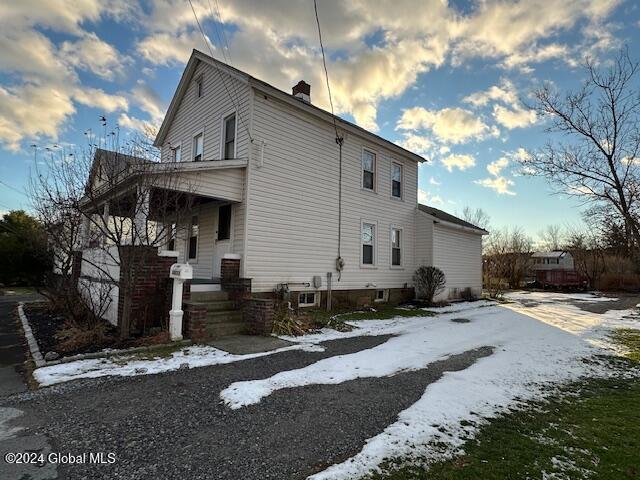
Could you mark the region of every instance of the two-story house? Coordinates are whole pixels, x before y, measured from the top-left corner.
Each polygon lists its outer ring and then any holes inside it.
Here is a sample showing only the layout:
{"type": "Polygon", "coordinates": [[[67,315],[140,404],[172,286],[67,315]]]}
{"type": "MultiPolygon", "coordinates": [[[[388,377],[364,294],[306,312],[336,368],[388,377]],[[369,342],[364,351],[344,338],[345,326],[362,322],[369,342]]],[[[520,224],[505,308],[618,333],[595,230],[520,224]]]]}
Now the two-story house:
{"type": "Polygon", "coordinates": [[[332,302],[357,304],[411,299],[413,295],[413,273],[419,265],[432,264],[440,266],[451,280],[445,298],[468,287],[478,294],[481,290],[481,236],[487,232],[436,209],[418,208],[418,168],[424,158],[313,105],[310,86],[300,81],[289,94],[194,49],[156,138],[162,161],[182,165],[183,179],[202,199],[193,210],[188,223],[175,226],[175,235],[166,248],[177,252],[179,262],[190,262],[194,271],[191,292],[219,290],[223,266],[231,261],[239,263],[239,276],[250,280],[252,296],[266,296],[284,292],[295,306],[324,306],[331,295],[332,302]]]}

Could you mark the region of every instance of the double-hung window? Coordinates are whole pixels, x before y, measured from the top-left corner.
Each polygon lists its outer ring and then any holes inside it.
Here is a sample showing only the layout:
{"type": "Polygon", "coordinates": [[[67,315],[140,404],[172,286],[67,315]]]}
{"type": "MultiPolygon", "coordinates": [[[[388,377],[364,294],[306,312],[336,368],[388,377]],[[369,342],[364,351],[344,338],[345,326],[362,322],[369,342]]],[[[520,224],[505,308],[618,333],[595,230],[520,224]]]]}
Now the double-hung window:
{"type": "Polygon", "coordinates": [[[201,161],[203,158],[203,135],[204,134],[200,133],[194,136],[193,143],[193,161],[201,161]]]}
{"type": "Polygon", "coordinates": [[[402,266],[402,230],[397,228],[391,228],[391,266],[402,266]]]}
{"type": "Polygon", "coordinates": [[[171,161],[176,162],[180,162],[181,160],[181,145],[176,145],[171,148],[171,161]]]}
{"type": "Polygon", "coordinates": [[[402,175],[403,173],[401,164],[396,163],[392,163],[392,169],[391,173],[392,181],[392,196],[396,198],[402,198],[402,175]]]}
{"type": "Polygon", "coordinates": [[[375,180],[376,158],[376,154],[372,152],[367,150],[363,150],[362,159],[362,188],[365,189],[375,191],[375,180]]]}
{"type": "Polygon", "coordinates": [[[188,259],[192,260],[197,259],[198,237],[199,233],[199,229],[198,216],[193,216],[191,222],[189,235],[188,252],[188,259]]]}
{"type": "Polygon", "coordinates": [[[362,265],[375,265],[375,225],[370,223],[362,223],[362,265]]]}
{"type": "Polygon", "coordinates": [[[224,119],[224,146],[223,159],[233,159],[236,155],[235,151],[236,137],[236,117],[235,113],[228,116],[224,119]]]}

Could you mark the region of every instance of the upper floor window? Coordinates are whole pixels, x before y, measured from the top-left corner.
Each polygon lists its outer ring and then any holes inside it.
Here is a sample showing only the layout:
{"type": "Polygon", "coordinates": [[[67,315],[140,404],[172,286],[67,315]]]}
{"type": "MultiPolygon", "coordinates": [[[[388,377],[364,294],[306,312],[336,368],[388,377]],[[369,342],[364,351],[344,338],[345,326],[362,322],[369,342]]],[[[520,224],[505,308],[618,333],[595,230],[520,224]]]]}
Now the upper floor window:
{"type": "Polygon", "coordinates": [[[402,266],[401,260],[402,238],[402,230],[397,228],[391,228],[391,255],[392,259],[391,264],[393,266],[402,266]]]}
{"type": "Polygon", "coordinates": [[[181,145],[177,144],[179,145],[173,146],[171,148],[171,160],[174,162],[180,162],[181,160],[181,145]]]}
{"type": "Polygon", "coordinates": [[[199,229],[198,216],[193,216],[191,222],[189,235],[188,252],[188,260],[197,259],[198,237],[199,233],[199,229]]]}
{"type": "Polygon", "coordinates": [[[367,150],[363,150],[362,159],[362,188],[370,190],[375,190],[375,178],[376,158],[376,154],[367,150]]]}
{"type": "Polygon", "coordinates": [[[199,98],[203,96],[203,79],[204,78],[200,77],[195,81],[196,87],[196,96],[199,98]]]}
{"type": "Polygon", "coordinates": [[[396,163],[392,163],[392,170],[391,174],[392,180],[392,196],[396,198],[402,198],[402,177],[403,171],[401,165],[396,163]]]}
{"type": "Polygon", "coordinates": [[[235,158],[236,154],[235,150],[236,140],[236,117],[235,113],[228,116],[224,119],[224,133],[223,137],[224,141],[224,159],[231,159],[235,158]]]}
{"type": "Polygon", "coordinates": [[[362,265],[374,265],[375,261],[374,246],[375,248],[375,225],[368,223],[362,223],[362,265]]]}
{"type": "Polygon", "coordinates": [[[193,146],[193,150],[194,152],[193,157],[193,161],[201,161],[203,156],[203,135],[204,134],[200,133],[195,136],[194,135],[193,146]]]}

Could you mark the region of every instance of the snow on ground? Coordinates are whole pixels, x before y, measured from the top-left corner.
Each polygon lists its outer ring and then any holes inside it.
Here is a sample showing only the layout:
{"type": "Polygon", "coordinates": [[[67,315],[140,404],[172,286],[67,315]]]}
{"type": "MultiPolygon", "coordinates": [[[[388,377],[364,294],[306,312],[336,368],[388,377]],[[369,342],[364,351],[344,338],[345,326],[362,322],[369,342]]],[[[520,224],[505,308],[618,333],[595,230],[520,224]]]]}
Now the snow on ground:
{"type": "MultiPolygon", "coordinates": [[[[398,419],[381,433],[367,441],[362,451],[347,461],[334,465],[310,478],[314,480],[355,479],[376,468],[383,460],[392,457],[410,457],[433,458],[434,450],[427,445],[436,442],[449,446],[444,455],[454,454],[475,431],[479,423],[527,400],[539,398],[550,391],[549,384],[572,381],[586,375],[607,375],[606,366],[592,362],[584,363],[583,359],[601,351],[611,327],[632,325],[640,329],[640,321],[631,319],[632,311],[610,311],[603,315],[584,312],[570,302],[593,301],[583,295],[536,294],[538,305],[526,307],[519,303],[503,305],[488,305],[476,302],[438,310],[442,313],[434,317],[397,318],[392,320],[348,322],[361,328],[342,334],[335,332],[314,334],[313,342],[353,335],[357,333],[368,335],[393,334],[397,336],[376,347],[351,354],[326,358],[303,368],[282,372],[261,380],[236,382],[221,392],[221,398],[233,409],[259,402],[276,390],[314,384],[335,384],[362,377],[379,377],[422,368],[437,360],[483,346],[495,346],[493,355],[481,359],[466,370],[446,373],[440,380],[429,385],[421,399],[398,415],[398,419]],[[471,323],[454,323],[449,320],[461,317],[469,319],[471,323]]],[[[518,293],[509,297],[516,302],[518,293]]]]}
{"type": "MultiPolygon", "coordinates": [[[[292,350],[317,351],[323,351],[322,347],[308,343],[301,343],[266,352],[262,352],[253,354],[235,355],[210,346],[192,346],[173,353],[169,357],[144,360],[134,355],[123,355],[100,359],[87,359],[38,368],[34,371],[33,376],[41,386],[46,386],[83,378],[93,378],[105,376],[130,376],[148,374],[155,374],[179,369],[181,365],[188,364],[190,368],[230,363],[292,350]]],[[[152,351],[142,353],[148,355],[153,355],[152,351]]]]}

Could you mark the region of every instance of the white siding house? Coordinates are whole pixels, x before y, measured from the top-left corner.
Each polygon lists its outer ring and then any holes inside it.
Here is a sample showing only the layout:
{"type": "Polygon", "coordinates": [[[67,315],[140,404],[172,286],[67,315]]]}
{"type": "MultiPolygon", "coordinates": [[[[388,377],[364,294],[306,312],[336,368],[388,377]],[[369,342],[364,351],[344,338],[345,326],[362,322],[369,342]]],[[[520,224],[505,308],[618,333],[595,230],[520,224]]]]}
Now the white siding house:
{"type": "Polygon", "coordinates": [[[337,143],[333,115],[311,104],[309,86],[301,82],[288,94],[195,50],[187,65],[156,140],[163,161],[194,165],[181,171],[184,187],[200,197],[189,225],[178,225],[175,246],[180,260],[192,263],[196,279],[214,284],[220,273],[221,259],[228,253],[240,259],[240,275],[251,280],[251,292],[261,295],[285,286],[291,291],[316,293],[303,302],[319,304],[331,273],[333,291],[367,293],[388,299],[391,291],[410,291],[414,270],[421,265],[438,265],[447,275],[447,298],[470,286],[477,294],[481,289],[481,230],[449,215],[446,219],[417,205],[418,164],[425,159],[336,116],[337,135],[342,138],[342,150],[337,143]],[[341,271],[335,267],[338,256],[345,263],[341,271]],[[296,95],[295,88],[307,90],[296,95]]]}

